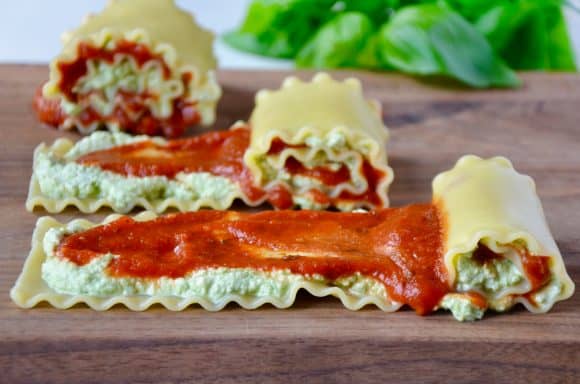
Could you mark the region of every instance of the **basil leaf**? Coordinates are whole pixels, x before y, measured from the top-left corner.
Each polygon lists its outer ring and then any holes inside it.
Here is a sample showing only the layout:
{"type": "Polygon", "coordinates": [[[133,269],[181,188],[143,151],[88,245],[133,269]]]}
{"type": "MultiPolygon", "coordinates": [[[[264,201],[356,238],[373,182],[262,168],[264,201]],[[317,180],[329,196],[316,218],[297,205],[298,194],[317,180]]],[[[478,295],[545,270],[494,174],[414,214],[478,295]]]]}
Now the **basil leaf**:
{"type": "Polygon", "coordinates": [[[366,41],[374,32],[373,24],[368,16],[363,14],[354,12],[340,14],[325,24],[302,49],[295,60],[298,67],[333,68],[352,66],[354,65],[354,57],[364,46],[366,41]]]}
{"type": "Polygon", "coordinates": [[[332,10],[338,13],[344,12],[358,12],[367,16],[376,26],[380,26],[389,19],[394,10],[398,8],[400,4],[399,0],[339,0],[334,4],[332,10]]]}
{"type": "Polygon", "coordinates": [[[517,69],[528,70],[561,70],[576,71],[574,54],[561,8],[562,7],[551,5],[535,7],[528,11],[520,25],[513,33],[510,40],[502,50],[502,55],[510,66],[517,69]]]}
{"type": "Polygon", "coordinates": [[[452,77],[468,85],[479,88],[492,86],[503,87],[513,87],[521,84],[516,75],[496,54],[483,35],[461,16],[446,6],[435,4],[422,4],[404,8],[397,12],[390,21],[380,29],[380,55],[384,62],[403,72],[425,75],[442,75],[452,77]]]}
{"type": "Polygon", "coordinates": [[[237,30],[227,33],[223,37],[224,41],[235,48],[257,54],[276,57],[293,58],[316,31],[324,22],[333,16],[332,7],[336,0],[255,0],[251,3],[243,23],[237,30]]]}
{"type": "Polygon", "coordinates": [[[549,62],[546,55],[548,47],[547,36],[544,31],[545,27],[542,15],[536,10],[532,10],[527,14],[523,23],[513,34],[509,42],[501,52],[507,63],[513,68],[523,70],[539,69],[543,70],[549,68],[549,62]]]}
{"type": "Polygon", "coordinates": [[[565,17],[563,12],[562,7],[557,6],[545,11],[544,15],[546,19],[549,46],[548,49],[548,56],[550,59],[550,65],[549,69],[553,70],[570,71],[577,71],[577,65],[574,50],[565,17]]]}
{"type": "Polygon", "coordinates": [[[562,0],[519,0],[511,2],[500,2],[496,0],[497,4],[481,15],[475,22],[475,27],[484,34],[496,52],[502,56],[512,68],[518,69],[565,70],[575,70],[574,54],[561,8],[562,0]]]}
{"type": "Polygon", "coordinates": [[[393,68],[382,61],[380,57],[379,50],[379,35],[375,33],[367,39],[363,47],[358,52],[354,57],[351,67],[356,68],[362,68],[372,70],[392,70],[393,68]]]}
{"type": "Polygon", "coordinates": [[[471,22],[477,20],[480,16],[496,6],[502,4],[514,4],[520,1],[518,0],[445,0],[440,1],[448,6],[467,20],[471,22]]]}
{"type": "Polygon", "coordinates": [[[480,15],[475,22],[475,26],[487,39],[496,52],[501,52],[511,41],[515,32],[522,24],[528,16],[531,8],[524,5],[526,4],[508,2],[492,7],[486,12],[480,15]]]}

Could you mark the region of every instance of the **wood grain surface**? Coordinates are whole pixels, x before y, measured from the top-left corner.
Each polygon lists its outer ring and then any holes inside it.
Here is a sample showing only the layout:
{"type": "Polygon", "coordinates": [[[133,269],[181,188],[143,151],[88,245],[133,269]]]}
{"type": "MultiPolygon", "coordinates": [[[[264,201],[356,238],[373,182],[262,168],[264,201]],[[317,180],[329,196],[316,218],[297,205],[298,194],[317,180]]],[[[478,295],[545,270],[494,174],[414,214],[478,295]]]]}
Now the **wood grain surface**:
{"type": "MultiPolygon", "coordinates": [[[[100,314],[81,305],[64,312],[45,305],[29,310],[18,309],[7,296],[28,253],[35,220],[45,212],[27,213],[24,207],[34,147],[42,141],[50,142],[65,134],[40,125],[31,111],[31,98],[36,86],[47,77],[47,67],[0,65],[0,383],[105,383],[128,382],[151,383],[188,382],[234,383],[276,382],[328,383],[441,382],[580,383],[580,294],[558,304],[546,315],[533,315],[519,308],[505,315],[487,315],[482,322],[460,324],[445,312],[421,318],[408,309],[389,315],[371,307],[355,313],[346,310],[334,299],[314,299],[303,293],[291,310],[278,310],[270,306],[246,312],[232,304],[217,314],[194,307],[177,314],[158,307],[137,314],[119,306],[100,314]]],[[[552,230],[574,282],[580,283],[580,76],[573,74],[525,74],[525,87],[515,91],[469,91],[459,88],[444,88],[396,75],[357,73],[363,82],[367,96],[379,99],[384,107],[384,120],[391,130],[391,140],[388,145],[390,162],[397,175],[390,195],[394,206],[430,199],[430,181],[435,174],[451,167],[461,154],[472,153],[483,156],[508,155],[518,170],[534,177],[552,230]]],[[[243,72],[225,71],[218,74],[225,91],[218,112],[217,128],[226,128],[235,121],[248,118],[256,89],[278,87],[286,72],[243,72]]],[[[80,216],[73,208],[58,216],[61,221],[80,216]]],[[[105,211],[93,216],[101,217],[111,212],[105,211]]],[[[350,73],[336,73],[341,78],[350,73]]]]}

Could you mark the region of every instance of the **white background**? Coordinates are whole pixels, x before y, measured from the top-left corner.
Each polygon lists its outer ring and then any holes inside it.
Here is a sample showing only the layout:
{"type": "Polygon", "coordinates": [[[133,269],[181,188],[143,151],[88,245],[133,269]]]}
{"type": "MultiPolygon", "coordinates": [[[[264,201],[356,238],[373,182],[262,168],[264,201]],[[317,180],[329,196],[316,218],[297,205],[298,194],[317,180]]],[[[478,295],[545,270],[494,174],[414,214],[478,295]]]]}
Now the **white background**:
{"type": "MultiPolygon", "coordinates": [[[[62,32],[76,27],[87,13],[100,11],[104,6],[107,0],[0,0],[0,62],[41,63],[50,61],[60,50],[60,36],[62,32]]],[[[243,19],[248,3],[252,0],[176,0],[180,6],[194,13],[199,23],[219,34],[234,29],[243,19]]],[[[221,68],[292,68],[292,63],[283,60],[269,59],[238,52],[217,41],[215,49],[221,68]]],[[[577,55],[577,63],[580,63],[580,15],[567,10],[567,17],[577,55]]]]}

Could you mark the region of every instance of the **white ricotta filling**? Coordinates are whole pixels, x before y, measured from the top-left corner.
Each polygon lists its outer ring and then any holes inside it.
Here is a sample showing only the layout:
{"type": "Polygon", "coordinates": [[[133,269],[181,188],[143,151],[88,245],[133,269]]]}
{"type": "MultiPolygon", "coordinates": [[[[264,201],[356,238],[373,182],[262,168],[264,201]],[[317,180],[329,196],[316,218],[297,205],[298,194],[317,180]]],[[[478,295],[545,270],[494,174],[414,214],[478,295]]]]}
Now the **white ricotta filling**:
{"type": "MultiPolygon", "coordinates": [[[[455,260],[456,276],[456,282],[455,289],[459,292],[476,292],[482,294],[488,302],[488,307],[495,311],[502,312],[508,310],[516,303],[515,299],[518,295],[529,292],[529,283],[523,271],[513,261],[506,257],[495,258],[482,264],[472,258],[472,253],[459,255],[455,260]]],[[[459,317],[469,320],[482,317],[485,311],[472,305],[469,299],[458,294],[449,298],[445,297],[440,304],[441,307],[451,310],[456,318],[461,321],[459,317]]],[[[556,275],[552,275],[550,282],[532,295],[533,301],[540,307],[545,307],[549,303],[553,303],[562,292],[564,288],[562,283],[557,280],[556,275]]]]}
{"type": "Polygon", "coordinates": [[[485,313],[485,309],[482,309],[474,305],[471,300],[467,296],[459,294],[446,294],[440,303],[440,307],[450,311],[456,320],[463,322],[464,321],[473,321],[481,319],[485,313]]]}
{"type": "Polygon", "coordinates": [[[78,227],[51,228],[44,237],[43,246],[47,258],[42,266],[42,278],[52,289],[63,294],[99,296],[128,295],[153,295],[202,298],[218,304],[234,295],[257,298],[268,298],[280,300],[291,300],[297,284],[308,282],[320,283],[341,288],[347,294],[356,298],[376,297],[381,300],[387,300],[387,294],[384,285],[374,279],[357,274],[329,281],[319,275],[306,275],[294,274],[286,270],[264,271],[247,268],[210,268],[197,270],[179,278],[162,277],[154,279],[110,276],[106,268],[117,255],[107,254],[95,258],[86,265],[80,266],[56,255],[55,249],[65,235],[83,229],[78,227]]]}
{"type": "Polygon", "coordinates": [[[472,254],[463,254],[456,258],[456,269],[457,273],[456,280],[456,287],[457,291],[462,292],[477,291],[485,294],[489,296],[494,296],[507,288],[514,287],[523,282],[525,278],[523,272],[509,259],[501,257],[488,260],[483,264],[473,259],[472,254]]]}
{"type": "MultiPolygon", "coordinates": [[[[73,92],[87,97],[79,103],[73,102],[64,97],[61,98],[61,108],[78,124],[76,117],[89,107],[94,109],[101,116],[105,117],[111,115],[118,104],[118,93],[122,91],[137,95],[153,95],[144,99],[144,103],[155,117],[161,119],[170,117],[173,113],[173,101],[187,94],[180,74],[172,74],[169,78],[165,79],[163,65],[159,60],[151,60],[139,66],[131,55],[117,54],[113,63],[97,59],[90,59],[86,61],[87,73],[79,79],[73,88],[73,92]]],[[[134,121],[138,120],[140,116],[129,110],[125,109],[128,116],[134,121]]]]}
{"type": "MultiPolygon", "coordinates": [[[[305,138],[304,143],[308,148],[288,148],[280,153],[273,155],[265,155],[257,161],[264,178],[263,184],[267,187],[281,182],[289,187],[292,194],[294,204],[303,209],[326,209],[328,205],[317,203],[309,196],[308,191],[316,189],[331,197],[335,197],[343,190],[348,190],[355,193],[362,193],[368,189],[368,183],[361,171],[363,158],[361,154],[350,147],[344,134],[337,132],[332,132],[323,138],[312,136],[305,138]],[[343,185],[335,186],[327,186],[318,179],[301,175],[293,175],[284,170],[283,165],[289,153],[307,168],[324,167],[331,171],[337,171],[346,165],[350,173],[350,180],[343,185]]],[[[350,210],[354,209],[354,204],[346,204],[337,207],[342,210],[350,210]]]]}
{"type": "MultiPolygon", "coordinates": [[[[482,294],[488,302],[490,308],[499,311],[504,311],[510,308],[513,303],[513,299],[506,300],[510,295],[502,296],[502,292],[517,287],[525,282],[525,277],[522,271],[510,259],[502,257],[488,260],[484,263],[474,260],[471,253],[458,255],[455,261],[456,275],[455,289],[459,292],[476,292],[482,294]]],[[[442,308],[449,310],[458,321],[474,321],[482,318],[486,310],[474,305],[469,297],[460,293],[451,293],[444,296],[439,305],[442,308]]]]}
{"type": "Polygon", "coordinates": [[[196,201],[200,200],[211,201],[220,209],[227,208],[235,197],[242,196],[239,185],[224,177],[202,172],[198,173],[178,173],[174,180],[163,176],[139,177],[127,176],[104,170],[99,167],[79,164],[73,160],[89,152],[136,141],[145,140],[144,136],[132,138],[125,134],[115,133],[97,132],[80,141],[61,158],[49,152],[38,152],[35,159],[34,171],[41,191],[45,196],[55,199],[70,198],[104,200],[117,212],[128,212],[139,198],[149,201],[156,201],[171,198],[184,201],[196,201]]]}
{"type": "Polygon", "coordinates": [[[150,140],[160,144],[162,144],[166,141],[157,137],[151,137],[144,135],[135,136],[121,132],[96,131],[76,142],[73,147],[66,152],[63,157],[67,160],[75,160],[80,157],[89,153],[97,151],[109,149],[113,147],[137,142],[150,140]]]}

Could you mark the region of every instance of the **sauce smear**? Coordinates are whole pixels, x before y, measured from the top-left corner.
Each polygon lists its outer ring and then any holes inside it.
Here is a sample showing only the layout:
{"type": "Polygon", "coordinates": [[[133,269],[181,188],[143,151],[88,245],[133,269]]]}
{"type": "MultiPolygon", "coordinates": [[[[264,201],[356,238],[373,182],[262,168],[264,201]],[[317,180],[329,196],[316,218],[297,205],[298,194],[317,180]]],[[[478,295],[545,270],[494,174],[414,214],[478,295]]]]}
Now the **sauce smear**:
{"type": "Polygon", "coordinates": [[[265,191],[253,185],[253,175],[243,162],[243,156],[249,144],[250,138],[250,131],[246,128],[240,128],[232,130],[212,132],[189,138],[168,141],[166,145],[161,145],[151,141],[146,141],[114,147],[106,150],[92,152],[77,159],[78,163],[97,166],[104,170],[128,176],[144,177],[151,176],[165,176],[172,179],[179,173],[205,172],[225,177],[239,184],[247,197],[252,201],[257,201],[265,195],[265,191]]]}
{"type": "Polygon", "coordinates": [[[113,276],[148,278],[168,277],[177,278],[199,269],[220,267],[239,268],[253,268],[259,270],[288,270],[293,273],[305,275],[319,274],[330,280],[359,273],[374,278],[383,284],[392,299],[409,305],[422,315],[432,311],[449,289],[442,257],[441,228],[436,207],[430,204],[418,204],[405,207],[385,209],[366,213],[346,213],[303,211],[271,211],[252,214],[217,211],[205,211],[174,214],[139,223],[128,217],[66,237],[58,247],[58,255],[82,266],[95,257],[108,252],[118,255],[108,267],[108,273],[113,276]]]}
{"type": "MultiPolygon", "coordinates": [[[[149,176],[165,176],[172,179],[179,173],[206,172],[218,176],[226,177],[239,184],[242,190],[250,201],[257,202],[265,196],[272,205],[280,210],[292,207],[292,196],[289,190],[280,183],[266,190],[255,185],[252,173],[245,165],[243,156],[250,143],[250,131],[248,127],[241,127],[232,130],[212,132],[189,138],[169,141],[164,145],[148,141],[119,146],[104,150],[92,152],[81,157],[76,161],[82,164],[97,166],[104,170],[128,176],[144,177],[149,176]]],[[[307,168],[290,156],[284,165],[287,172],[317,179],[329,187],[350,180],[350,173],[345,165],[334,172],[324,167],[307,168]]],[[[365,161],[363,165],[363,172],[369,182],[369,190],[359,195],[344,192],[334,200],[328,197],[322,200],[316,190],[311,191],[318,203],[334,203],[338,201],[368,201],[378,206],[382,205],[376,190],[377,185],[383,174],[365,161]]]]}

